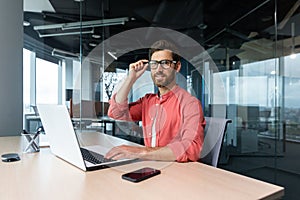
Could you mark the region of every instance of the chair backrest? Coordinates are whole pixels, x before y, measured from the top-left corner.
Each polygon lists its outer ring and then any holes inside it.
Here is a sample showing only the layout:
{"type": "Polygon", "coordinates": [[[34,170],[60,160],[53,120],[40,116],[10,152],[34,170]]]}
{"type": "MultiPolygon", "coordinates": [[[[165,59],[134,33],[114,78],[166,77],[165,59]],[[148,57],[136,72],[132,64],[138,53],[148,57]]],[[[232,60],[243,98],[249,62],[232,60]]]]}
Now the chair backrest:
{"type": "Polygon", "coordinates": [[[228,123],[232,123],[230,119],[221,118],[209,117],[205,117],[206,123],[205,132],[204,130],[205,136],[202,151],[201,150],[200,162],[216,167],[217,167],[220,153],[223,142],[224,137],[228,123]]]}

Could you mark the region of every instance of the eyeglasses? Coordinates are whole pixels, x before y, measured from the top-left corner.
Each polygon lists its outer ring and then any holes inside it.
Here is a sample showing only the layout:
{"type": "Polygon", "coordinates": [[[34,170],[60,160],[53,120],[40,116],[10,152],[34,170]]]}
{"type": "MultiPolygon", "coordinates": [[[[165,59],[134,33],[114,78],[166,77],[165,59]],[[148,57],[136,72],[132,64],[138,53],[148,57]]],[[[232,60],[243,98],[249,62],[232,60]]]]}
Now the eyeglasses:
{"type": "Polygon", "coordinates": [[[158,65],[160,64],[163,69],[168,69],[170,68],[172,64],[176,64],[177,62],[178,61],[170,60],[164,60],[158,61],[154,60],[150,60],[149,63],[150,69],[157,69],[158,65]]]}

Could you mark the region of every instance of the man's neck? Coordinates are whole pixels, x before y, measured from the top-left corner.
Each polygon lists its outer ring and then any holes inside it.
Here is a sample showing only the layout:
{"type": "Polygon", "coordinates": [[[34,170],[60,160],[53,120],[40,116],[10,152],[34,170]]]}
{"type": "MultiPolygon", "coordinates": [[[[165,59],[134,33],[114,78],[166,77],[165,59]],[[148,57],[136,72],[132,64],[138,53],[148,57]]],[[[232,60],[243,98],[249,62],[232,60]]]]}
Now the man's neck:
{"type": "Polygon", "coordinates": [[[160,96],[165,94],[172,90],[176,85],[176,83],[172,84],[171,84],[167,86],[163,87],[158,87],[159,92],[160,96]]]}

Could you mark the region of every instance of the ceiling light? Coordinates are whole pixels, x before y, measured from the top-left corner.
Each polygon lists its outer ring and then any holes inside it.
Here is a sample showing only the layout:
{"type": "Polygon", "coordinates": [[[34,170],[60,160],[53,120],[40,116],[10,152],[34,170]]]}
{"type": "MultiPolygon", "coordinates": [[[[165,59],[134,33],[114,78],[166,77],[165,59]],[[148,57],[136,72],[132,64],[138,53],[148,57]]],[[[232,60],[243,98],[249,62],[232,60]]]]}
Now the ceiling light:
{"type": "Polygon", "coordinates": [[[74,29],[83,28],[99,27],[115,25],[124,25],[127,20],[128,22],[128,18],[126,17],[122,18],[120,18],[106,19],[99,20],[87,21],[80,22],[66,23],[61,25],[62,30],[74,29]]]}
{"type": "Polygon", "coordinates": [[[96,43],[89,43],[89,46],[94,47],[98,46],[97,45],[96,43]]]}
{"type": "Polygon", "coordinates": [[[291,59],[295,59],[296,58],[296,54],[294,53],[293,52],[290,56],[291,59]]]}
{"type": "Polygon", "coordinates": [[[79,58],[80,57],[76,54],[62,50],[53,48],[55,49],[52,50],[52,56],[53,56],[66,59],[73,59],[78,60],[79,58]]]}
{"type": "Polygon", "coordinates": [[[269,16],[262,17],[261,20],[263,22],[267,22],[271,20],[272,20],[273,16],[269,15],[269,16]]]}
{"type": "Polygon", "coordinates": [[[23,26],[27,27],[30,26],[30,22],[27,21],[23,21],[23,26]]]}
{"type": "Polygon", "coordinates": [[[102,38],[101,37],[101,36],[96,34],[93,34],[92,37],[96,39],[102,38]]]}
{"type": "Polygon", "coordinates": [[[73,0],[76,2],[83,2],[85,0],[73,0]]]}
{"type": "Polygon", "coordinates": [[[206,29],[207,27],[207,25],[202,23],[198,25],[198,28],[202,30],[206,29]]]}
{"type": "MultiPolygon", "coordinates": [[[[107,26],[116,25],[124,25],[129,19],[128,17],[124,17],[122,18],[104,19],[100,20],[84,21],[75,22],[67,23],[54,24],[35,26],[33,27],[35,31],[37,31],[40,37],[58,36],[61,35],[70,35],[88,33],[81,30],[90,28],[107,26]],[[45,32],[46,30],[55,31],[55,33],[40,33],[40,31],[41,31],[45,32]],[[78,31],[68,33],[66,31],[70,30],[74,30],[74,29],[78,31]],[[57,29],[61,29],[60,30],[65,32],[57,33],[57,29]]],[[[93,30],[89,32],[92,33],[93,30]]]]}
{"type": "Polygon", "coordinates": [[[115,60],[117,60],[117,58],[115,54],[117,53],[108,51],[107,53],[115,60]]]}
{"type": "Polygon", "coordinates": [[[69,32],[55,33],[44,33],[46,34],[38,32],[39,36],[39,37],[43,38],[44,37],[50,37],[59,36],[74,35],[87,34],[94,33],[94,29],[90,29],[92,30],[84,31],[73,31],[69,32]]]}

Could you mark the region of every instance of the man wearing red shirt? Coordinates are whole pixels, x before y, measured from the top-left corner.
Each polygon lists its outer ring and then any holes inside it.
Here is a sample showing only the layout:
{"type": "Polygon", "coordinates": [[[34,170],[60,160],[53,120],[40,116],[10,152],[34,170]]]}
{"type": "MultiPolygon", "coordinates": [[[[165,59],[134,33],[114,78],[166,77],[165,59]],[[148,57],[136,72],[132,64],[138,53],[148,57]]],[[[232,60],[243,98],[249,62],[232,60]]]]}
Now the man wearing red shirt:
{"type": "Polygon", "coordinates": [[[200,101],[181,88],[176,83],[176,74],[180,71],[181,65],[179,56],[174,45],[164,40],[162,40],[153,44],[150,50],[149,55],[150,61],[143,59],[129,65],[129,74],[120,88],[110,101],[110,105],[108,115],[113,118],[117,119],[135,121],[142,121],[145,147],[137,147],[125,145],[114,147],[107,153],[106,157],[114,159],[129,158],[138,158],[154,160],[173,161],[183,162],[192,161],[198,161],[203,143],[205,122],[200,101]],[[158,94],[147,94],[135,102],[128,104],[128,94],[136,80],[144,73],[148,66],[150,67],[152,80],[158,88],[158,94]]]}

